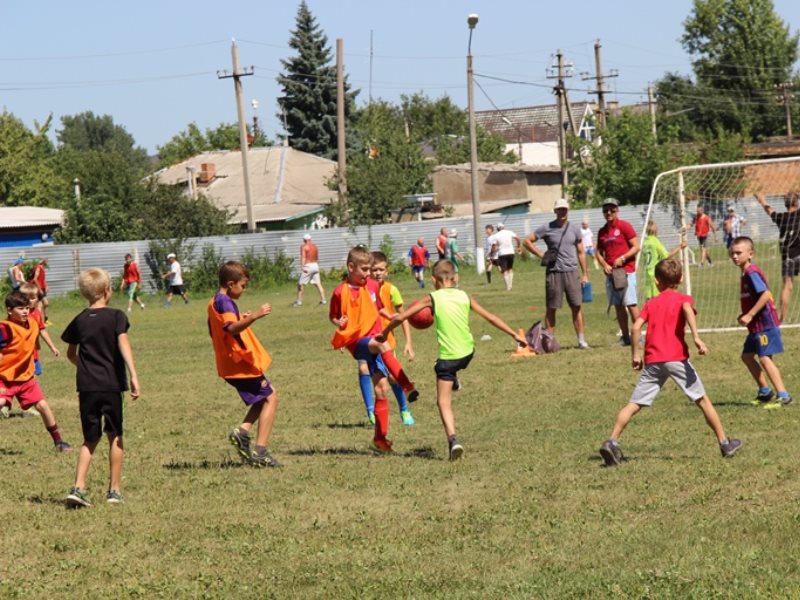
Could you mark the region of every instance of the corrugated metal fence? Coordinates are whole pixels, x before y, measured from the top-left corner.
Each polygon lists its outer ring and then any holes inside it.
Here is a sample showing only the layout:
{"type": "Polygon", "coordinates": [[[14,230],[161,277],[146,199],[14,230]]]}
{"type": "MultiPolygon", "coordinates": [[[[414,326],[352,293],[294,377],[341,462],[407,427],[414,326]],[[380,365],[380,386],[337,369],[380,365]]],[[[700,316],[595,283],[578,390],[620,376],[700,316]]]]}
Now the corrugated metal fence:
{"type": "MultiPolygon", "coordinates": [[[[193,256],[178,256],[179,260],[187,271],[201,255],[203,246],[213,245],[217,254],[228,260],[239,259],[248,249],[258,256],[274,257],[281,252],[294,260],[295,271],[299,264],[299,251],[304,233],[311,233],[320,251],[320,267],[326,270],[344,265],[349,249],[360,242],[376,250],[386,236],[392,241],[395,259],[403,257],[420,236],[435,256],[435,238],[441,227],[458,230],[460,248],[468,255],[475,249],[471,217],[359,227],[352,231],[345,228],[306,231],[300,230],[187,239],[194,248],[193,256]]],[[[166,256],[155,257],[156,269],[148,264],[150,241],[131,241],[110,243],[40,246],[21,248],[0,248],[0,264],[5,272],[19,255],[31,260],[48,258],[47,280],[50,295],[62,295],[77,288],[76,279],[81,270],[90,267],[100,267],[107,270],[116,278],[121,274],[125,253],[131,253],[141,268],[144,291],[154,291],[158,281],[156,270],[168,271],[166,256]]],[[[518,215],[482,215],[481,232],[486,224],[502,222],[522,238],[553,218],[553,213],[518,215]]],[[[763,211],[753,202],[737,204],[737,209],[761,235],[777,238],[778,232],[763,211]]],[[[604,222],[600,208],[572,210],[569,221],[580,223],[586,216],[595,235],[604,222]]],[[[632,223],[639,232],[642,228],[646,206],[622,207],[620,217],[632,223]]],[[[666,246],[677,244],[677,236],[671,236],[671,218],[656,211],[651,217],[664,222],[660,228],[662,240],[666,246]]]]}

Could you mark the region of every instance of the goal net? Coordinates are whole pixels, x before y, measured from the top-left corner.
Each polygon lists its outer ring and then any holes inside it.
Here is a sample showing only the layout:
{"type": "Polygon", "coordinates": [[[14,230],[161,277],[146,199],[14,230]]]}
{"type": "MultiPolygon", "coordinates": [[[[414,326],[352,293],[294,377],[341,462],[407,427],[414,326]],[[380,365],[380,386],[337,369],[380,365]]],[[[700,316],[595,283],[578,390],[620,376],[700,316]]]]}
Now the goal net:
{"type": "MultiPolygon", "coordinates": [[[[728,258],[726,242],[731,234],[750,236],[755,244],[754,262],[765,274],[779,312],[782,281],[779,229],[756,200],[756,193],[765,193],[767,203],[778,213],[785,211],[785,196],[800,191],[800,158],[781,158],[683,167],[659,174],[654,183],[649,203],[645,212],[639,240],[644,243],[648,221],[655,222],[658,237],[668,252],[680,247],[682,239],[688,245],[675,256],[683,261],[684,273],[681,290],[693,296],[698,313],[698,327],[704,331],[742,329],[736,322],[740,311],[740,271],[728,258]],[[695,221],[699,205],[712,223],[706,240],[705,257],[695,233],[695,221]]],[[[800,326],[800,296],[789,303],[783,326],[800,326]]],[[[645,260],[639,260],[637,271],[638,296],[641,305],[645,298],[645,260]]]]}

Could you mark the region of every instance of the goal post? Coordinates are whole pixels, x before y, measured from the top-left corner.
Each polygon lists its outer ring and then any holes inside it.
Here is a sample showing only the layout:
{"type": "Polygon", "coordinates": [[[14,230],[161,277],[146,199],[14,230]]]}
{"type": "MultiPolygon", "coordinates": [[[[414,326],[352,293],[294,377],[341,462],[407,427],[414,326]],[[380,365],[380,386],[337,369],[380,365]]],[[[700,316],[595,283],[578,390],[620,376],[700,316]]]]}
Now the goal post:
{"type": "MultiPolygon", "coordinates": [[[[730,235],[745,235],[753,239],[755,246],[754,262],[763,270],[778,307],[783,280],[779,229],[755,199],[756,193],[763,193],[775,212],[786,211],[784,200],[789,194],[800,192],[800,157],[793,157],[687,166],[661,173],[655,179],[641,225],[640,242],[644,243],[648,221],[654,221],[658,237],[668,251],[676,250],[684,240],[688,245],[678,255],[682,262],[684,274],[681,290],[693,296],[698,313],[698,326],[703,331],[742,330],[736,319],[740,312],[739,288],[740,271],[728,258],[727,241],[730,235]],[[713,225],[705,242],[710,263],[705,261],[695,233],[694,222],[698,207],[702,207],[713,225]]],[[[800,296],[789,301],[789,310],[782,326],[800,326],[800,296]]],[[[644,302],[645,280],[645,264],[637,257],[637,290],[640,303],[644,302]]]]}

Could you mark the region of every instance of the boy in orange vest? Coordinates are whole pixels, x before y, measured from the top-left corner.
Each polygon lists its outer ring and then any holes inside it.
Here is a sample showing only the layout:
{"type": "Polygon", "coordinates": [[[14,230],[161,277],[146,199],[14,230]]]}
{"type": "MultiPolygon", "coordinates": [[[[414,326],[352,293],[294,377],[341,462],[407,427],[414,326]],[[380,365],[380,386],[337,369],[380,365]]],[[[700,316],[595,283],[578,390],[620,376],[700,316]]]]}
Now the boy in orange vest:
{"type": "MultiPolygon", "coordinates": [[[[373,258],[365,246],[356,246],[350,250],[347,260],[347,279],[334,290],[329,306],[329,319],[338,328],[330,342],[335,349],[347,348],[359,363],[360,373],[359,382],[366,402],[365,388],[370,389],[370,383],[374,384],[376,394],[374,407],[375,427],[372,449],[379,453],[386,454],[393,452],[391,442],[387,439],[389,406],[387,377],[390,373],[406,393],[409,402],[415,402],[420,395],[406,375],[388,343],[375,341],[374,336],[382,331],[379,311],[383,310],[378,283],[370,277],[373,258]],[[366,374],[361,369],[362,362],[365,366],[366,374]]],[[[384,316],[389,316],[384,309],[384,316]]]]}
{"type": "Polygon", "coordinates": [[[207,307],[209,332],[213,343],[218,374],[236,389],[248,409],[243,422],[229,434],[229,440],[244,460],[257,467],[278,467],[282,466],[269,452],[267,448],[276,415],[278,396],[271,383],[264,374],[271,362],[271,358],[250,327],[256,321],[272,313],[268,302],[253,311],[241,314],[235,301],[239,299],[245,290],[250,277],[248,269],[238,261],[228,261],[220,268],[219,275],[220,289],[209,302],[207,307]],[[250,449],[250,430],[257,420],[258,424],[254,450],[250,449]]]}
{"type": "Polygon", "coordinates": [[[40,332],[38,324],[29,318],[30,308],[30,299],[17,289],[5,298],[8,319],[0,322],[0,405],[10,405],[15,396],[23,410],[34,408],[39,412],[58,452],[71,451],[71,446],[61,436],[56,420],[34,376],[34,358],[35,346],[40,332]]]}

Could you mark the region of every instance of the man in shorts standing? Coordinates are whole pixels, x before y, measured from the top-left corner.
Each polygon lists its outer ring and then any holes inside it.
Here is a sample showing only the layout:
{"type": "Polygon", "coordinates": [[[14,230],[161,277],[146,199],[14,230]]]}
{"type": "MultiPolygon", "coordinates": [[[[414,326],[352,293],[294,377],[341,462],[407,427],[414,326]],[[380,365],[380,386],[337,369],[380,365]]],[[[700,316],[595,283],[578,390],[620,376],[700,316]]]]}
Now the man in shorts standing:
{"type": "Polygon", "coordinates": [[[298,284],[297,297],[292,306],[297,307],[302,306],[302,297],[304,286],[310,284],[315,285],[318,290],[320,296],[319,305],[326,305],[325,293],[321,282],[318,261],[318,248],[313,242],[310,234],[303,235],[303,243],[300,249],[300,256],[301,270],[298,284]]]}

